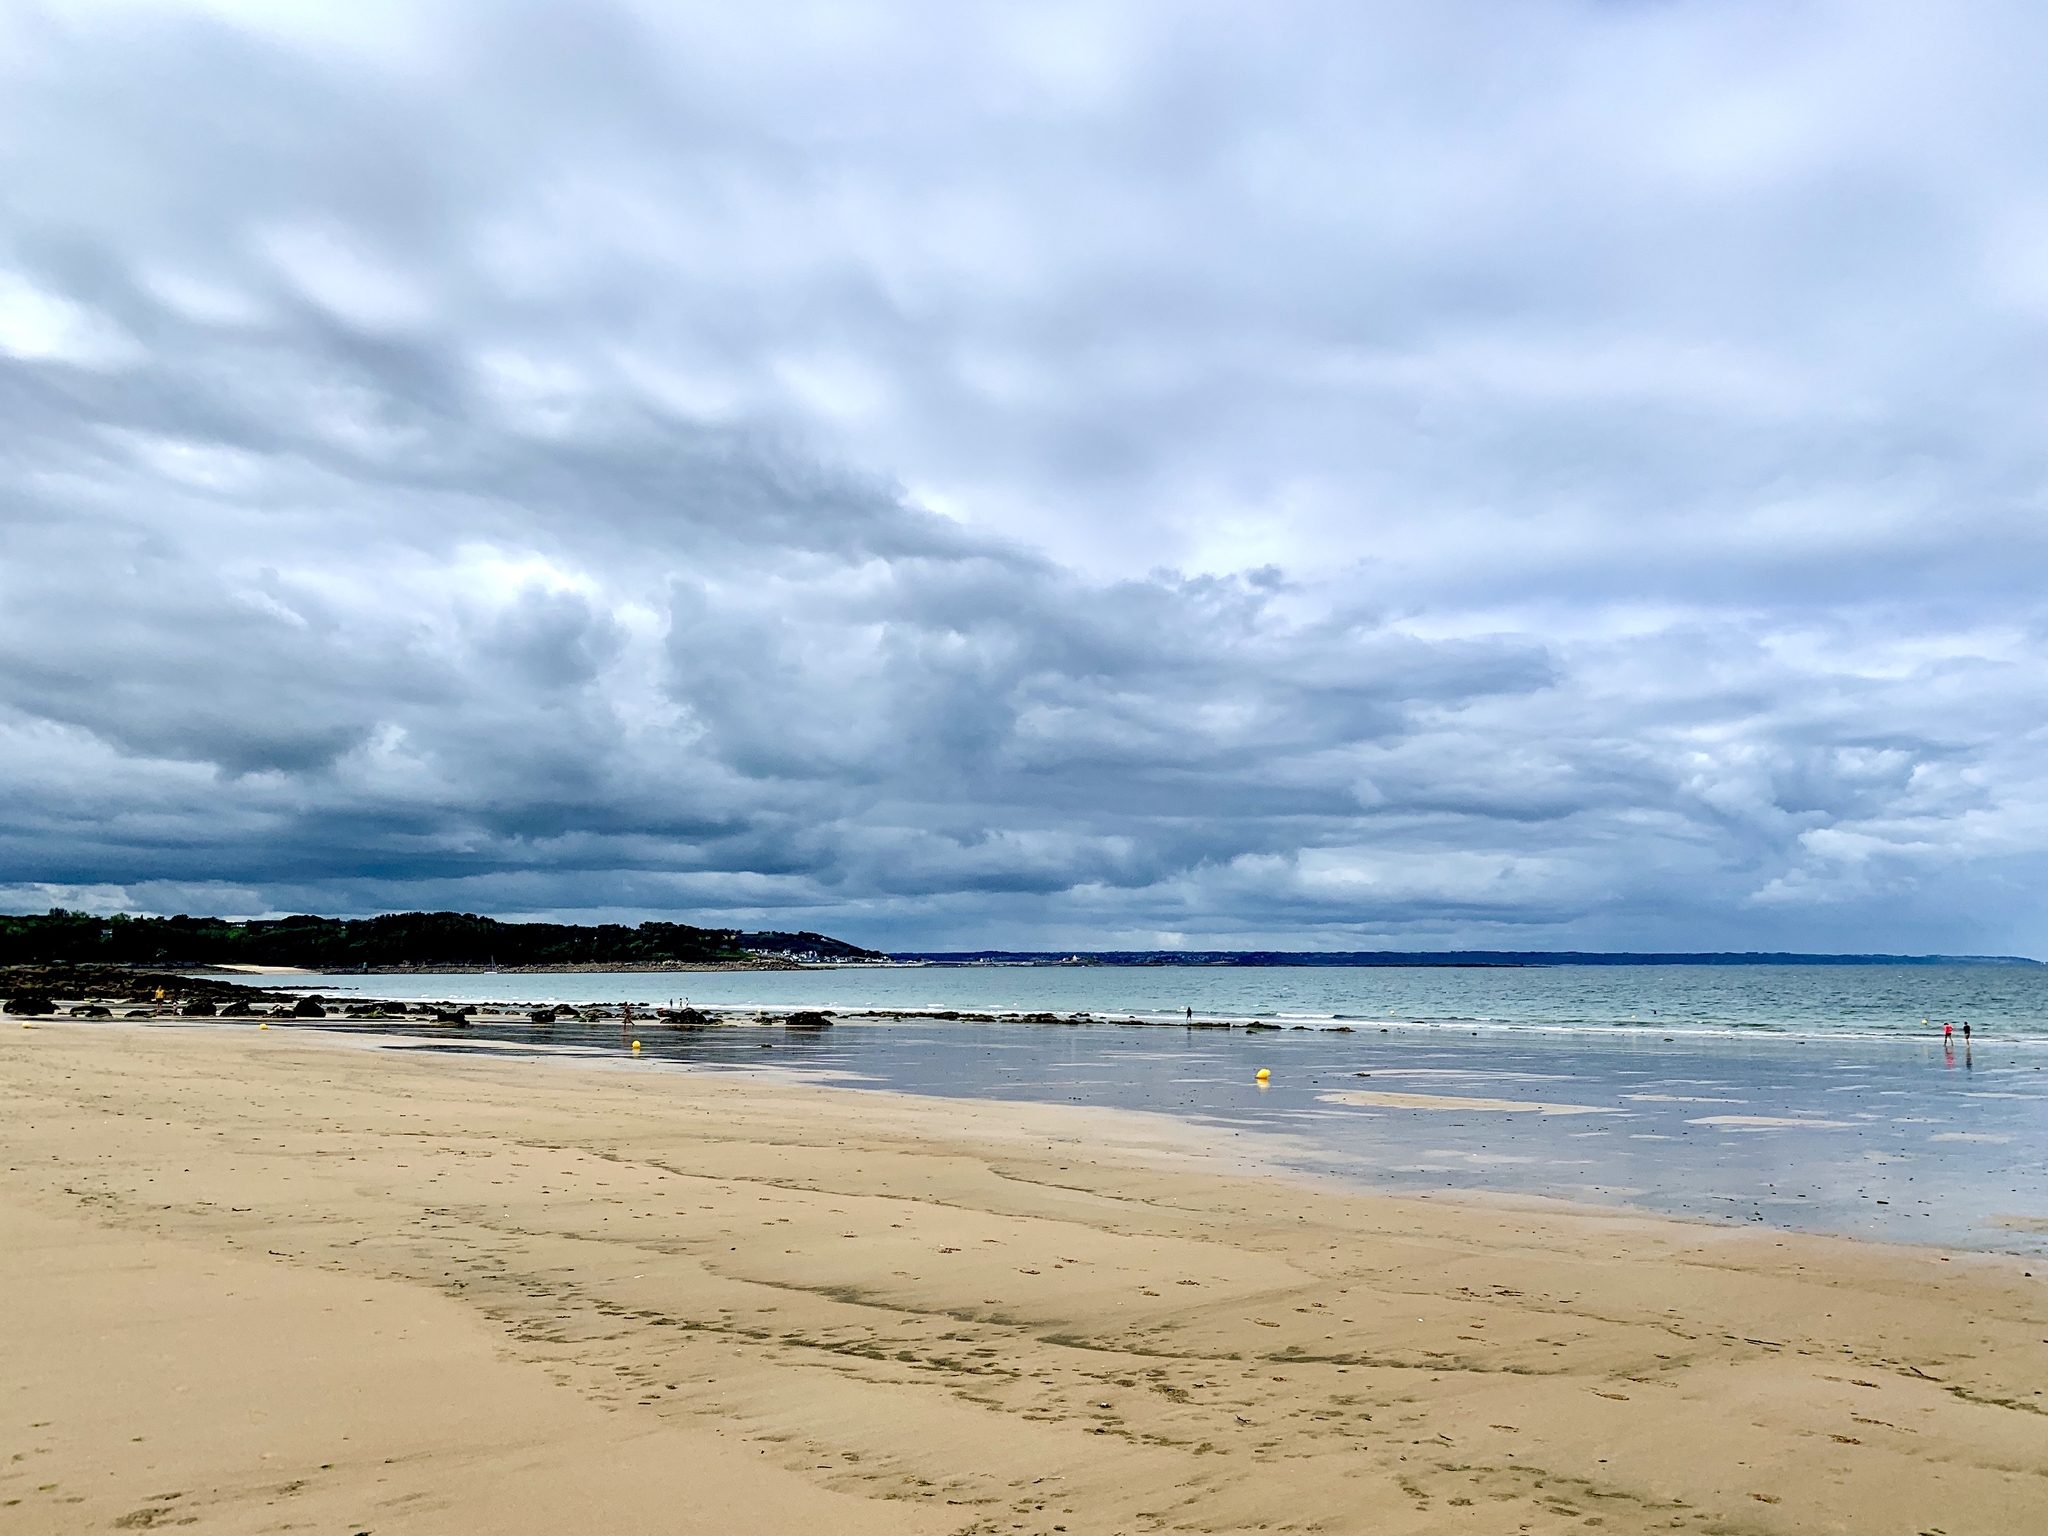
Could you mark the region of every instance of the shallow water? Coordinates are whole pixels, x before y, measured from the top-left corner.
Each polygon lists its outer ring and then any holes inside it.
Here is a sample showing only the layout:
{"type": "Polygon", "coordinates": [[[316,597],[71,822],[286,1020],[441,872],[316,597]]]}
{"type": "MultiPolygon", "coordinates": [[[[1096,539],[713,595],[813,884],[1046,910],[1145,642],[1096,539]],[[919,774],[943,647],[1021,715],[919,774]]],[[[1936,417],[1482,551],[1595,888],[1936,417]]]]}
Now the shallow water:
{"type": "Polygon", "coordinates": [[[1970,1021],[1978,1031],[2048,1040],[2048,966],[1565,966],[1536,968],[1044,967],[903,967],[724,972],[305,976],[276,979],[294,989],[408,999],[651,1002],[682,998],[706,1005],[1082,1012],[1166,1018],[1190,1009],[1201,1018],[1442,1023],[1535,1029],[1921,1036],[1931,1020],[1970,1021]]]}
{"type": "MultiPolygon", "coordinates": [[[[636,1023],[643,1065],[682,1064],[717,1070],[773,1068],[819,1082],[954,1097],[1081,1104],[1162,1113],[1245,1137],[1247,1155],[1395,1193],[1485,1189],[1627,1205],[1710,1220],[2048,1255],[2048,1043],[2017,1038],[1949,1052],[1938,1040],[1628,1031],[1607,1034],[1387,1025],[1247,1031],[1117,1023],[1051,1024],[850,1020],[816,1032],[769,1025],[682,1030],[636,1023]],[[1344,1102],[1338,1094],[1399,1095],[1412,1102],[1344,1102]]],[[[627,1036],[617,1021],[436,1029],[365,1024],[363,1031],[400,1032],[412,1049],[630,1053],[627,1036]]]]}

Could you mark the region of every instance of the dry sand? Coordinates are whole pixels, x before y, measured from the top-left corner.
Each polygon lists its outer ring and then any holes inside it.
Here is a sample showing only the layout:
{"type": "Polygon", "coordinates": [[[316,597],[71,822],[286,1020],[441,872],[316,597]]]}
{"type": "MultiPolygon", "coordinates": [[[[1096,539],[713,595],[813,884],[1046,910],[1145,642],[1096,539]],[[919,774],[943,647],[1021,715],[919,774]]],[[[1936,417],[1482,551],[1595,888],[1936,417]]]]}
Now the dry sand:
{"type": "Polygon", "coordinates": [[[1701,1226],[1537,1204],[1379,1198],[1258,1176],[1232,1165],[1203,1134],[1145,1115],[913,1099],[663,1068],[370,1048],[358,1040],[276,1029],[10,1022],[0,1034],[0,1286],[0,1531],[61,1532],[190,1525],[197,1532],[851,1532],[1444,1531],[1832,1531],[1970,1536],[2048,1531],[2048,1346],[2039,1279],[2017,1261],[1701,1226]]]}

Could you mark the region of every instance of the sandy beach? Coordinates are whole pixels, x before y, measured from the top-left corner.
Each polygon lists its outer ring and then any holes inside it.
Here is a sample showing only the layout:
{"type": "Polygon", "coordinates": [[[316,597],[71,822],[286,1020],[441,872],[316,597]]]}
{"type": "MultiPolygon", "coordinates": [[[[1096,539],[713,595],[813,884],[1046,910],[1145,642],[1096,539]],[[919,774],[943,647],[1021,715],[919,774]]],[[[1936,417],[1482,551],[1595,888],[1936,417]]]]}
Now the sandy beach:
{"type": "Polygon", "coordinates": [[[0,1345],[0,1526],[39,1533],[188,1526],[199,1532],[924,1532],[1375,1531],[2029,1532],[2048,1528],[2048,1280],[2029,1261],[1699,1225],[1527,1200],[1383,1198],[1261,1173],[1215,1135],[1147,1114],[846,1091],[639,1063],[554,1060],[252,1027],[52,1021],[0,1030],[0,1270],[9,1321],[0,1345]]]}

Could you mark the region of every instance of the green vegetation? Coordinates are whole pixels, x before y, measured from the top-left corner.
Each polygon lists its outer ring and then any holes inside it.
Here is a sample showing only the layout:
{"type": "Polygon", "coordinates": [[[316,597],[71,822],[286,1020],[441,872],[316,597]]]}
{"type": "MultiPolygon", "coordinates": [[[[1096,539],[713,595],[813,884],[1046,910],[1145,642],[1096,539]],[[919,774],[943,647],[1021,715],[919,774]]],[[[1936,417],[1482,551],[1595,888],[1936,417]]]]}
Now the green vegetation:
{"type": "Polygon", "coordinates": [[[134,965],[248,964],[294,966],[324,971],[407,965],[498,965],[638,964],[742,959],[750,952],[845,958],[880,958],[873,953],[815,933],[747,933],[660,922],[589,927],[546,923],[505,923],[486,917],[448,912],[393,914],[357,920],[302,916],[235,922],[209,917],[100,917],[59,908],[39,916],[0,916],[0,964],[103,963],[134,965]]]}

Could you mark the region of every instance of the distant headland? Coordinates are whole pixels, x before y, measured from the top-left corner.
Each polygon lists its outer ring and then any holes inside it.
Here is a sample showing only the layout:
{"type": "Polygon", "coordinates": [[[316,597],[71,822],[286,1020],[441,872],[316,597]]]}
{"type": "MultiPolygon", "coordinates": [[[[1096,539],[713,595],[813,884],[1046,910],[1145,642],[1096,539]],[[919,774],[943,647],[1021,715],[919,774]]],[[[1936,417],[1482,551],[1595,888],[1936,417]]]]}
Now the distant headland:
{"type": "Polygon", "coordinates": [[[508,923],[472,914],[412,912],[357,919],[297,916],[236,922],[212,917],[107,917],[60,909],[36,916],[0,916],[0,965],[103,964],[180,968],[244,966],[330,972],[524,970],[595,970],[777,968],[808,961],[884,960],[885,956],[814,932],[746,932],[658,922],[585,926],[548,923],[508,923]]]}

